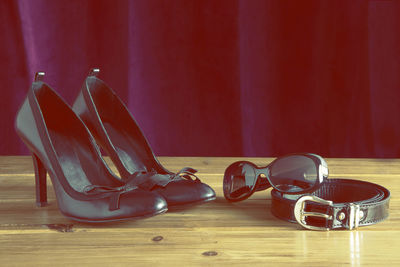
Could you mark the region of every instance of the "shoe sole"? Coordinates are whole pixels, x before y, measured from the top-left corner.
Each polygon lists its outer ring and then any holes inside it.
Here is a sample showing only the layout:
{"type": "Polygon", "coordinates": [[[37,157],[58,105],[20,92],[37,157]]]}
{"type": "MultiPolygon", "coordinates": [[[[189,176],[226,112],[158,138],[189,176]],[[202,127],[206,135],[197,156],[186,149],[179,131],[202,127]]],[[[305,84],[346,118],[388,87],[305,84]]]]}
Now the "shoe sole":
{"type": "Polygon", "coordinates": [[[82,219],[64,215],[63,213],[63,215],[69,219],[80,222],[87,223],[102,223],[115,222],[131,220],[142,219],[151,217],[162,214],[167,212],[168,208],[164,208],[166,209],[160,210],[154,213],[144,214],[139,216],[124,218],[115,219],[103,220],[90,220],[82,219]]]}

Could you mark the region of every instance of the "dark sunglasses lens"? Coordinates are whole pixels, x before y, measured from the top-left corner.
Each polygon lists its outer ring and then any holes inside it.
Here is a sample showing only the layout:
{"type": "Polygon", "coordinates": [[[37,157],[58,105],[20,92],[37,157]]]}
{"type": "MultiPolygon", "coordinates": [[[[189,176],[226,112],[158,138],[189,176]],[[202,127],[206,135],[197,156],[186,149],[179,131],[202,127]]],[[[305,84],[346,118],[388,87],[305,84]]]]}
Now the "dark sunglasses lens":
{"type": "Polygon", "coordinates": [[[290,155],[277,160],[272,164],[270,174],[270,178],[271,182],[279,191],[284,192],[300,193],[309,189],[317,183],[318,179],[318,167],[312,159],[308,157],[300,155],[290,155]]]}
{"type": "Polygon", "coordinates": [[[243,162],[236,162],[231,165],[226,169],[224,177],[223,186],[224,194],[227,198],[232,200],[239,199],[246,196],[250,194],[255,185],[256,181],[255,172],[253,167],[249,163],[243,162]]]}

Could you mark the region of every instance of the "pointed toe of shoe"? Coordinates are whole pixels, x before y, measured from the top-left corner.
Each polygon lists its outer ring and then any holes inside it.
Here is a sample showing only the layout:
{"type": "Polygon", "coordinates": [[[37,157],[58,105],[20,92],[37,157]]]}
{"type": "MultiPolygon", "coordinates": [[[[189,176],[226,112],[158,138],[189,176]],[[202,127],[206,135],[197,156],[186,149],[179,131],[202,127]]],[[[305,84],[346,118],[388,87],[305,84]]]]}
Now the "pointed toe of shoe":
{"type": "Polygon", "coordinates": [[[216,196],[214,191],[211,187],[206,184],[200,182],[196,182],[182,179],[182,180],[173,181],[169,183],[166,187],[157,189],[156,192],[163,196],[167,202],[169,207],[174,206],[182,206],[195,204],[199,204],[210,201],[215,199],[216,196]]]}

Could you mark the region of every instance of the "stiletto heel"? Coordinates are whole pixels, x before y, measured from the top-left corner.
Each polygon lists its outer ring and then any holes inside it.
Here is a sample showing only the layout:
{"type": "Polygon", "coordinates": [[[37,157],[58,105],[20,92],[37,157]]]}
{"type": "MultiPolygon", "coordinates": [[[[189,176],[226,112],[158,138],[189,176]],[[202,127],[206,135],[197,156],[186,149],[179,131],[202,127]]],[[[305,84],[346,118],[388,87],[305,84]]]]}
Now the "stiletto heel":
{"type": "Polygon", "coordinates": [[[47,205],[47,172],[43,164],[37,156],[33,153],[32,155],[35,174],[36,197],[36,205],[39,207],[43,207],[47,205]]]}
{"type": "Polygon", "coordinates": [[[90,133],[79,118],[54,90],[42,81],[44,73],[37,73],[27,96],[17,114],[15,124],[16,132],[32,153],[35,172],[36,190],[36,202],[38,206],[44,206],[47,202],[46,174],[49,174],[58,203],[58,207],[62,214],[69,218],[79,221],[88,222],[102,222],[154,216],[167,211],[167,204],[164,198],[157,194],[140,189],[129,181],[125,183],[113,175],[101,156],[99,149],[90,133]]]}
{"type": "Polygon", "coordinates": [[[215,199],[215,193],[212,188],[201,182],[195,175],[196,170],[189,168],[184,168],[177,173],[173,173],[164,168],[157,159],[154,154],[141,130],[135,120],[126,107],[115,93],[101,80],[96,77],[99,73],[99,69],[92,69],[85,81],[80,92],[75,101],[72,109],[78,114],[95,138],[98,144],[107,152],[123,179],[132,181],[135,185],[146,190],[157,192],[165,198],[169,207],[190,204],[196,204],[206,202],[215,199]]]}

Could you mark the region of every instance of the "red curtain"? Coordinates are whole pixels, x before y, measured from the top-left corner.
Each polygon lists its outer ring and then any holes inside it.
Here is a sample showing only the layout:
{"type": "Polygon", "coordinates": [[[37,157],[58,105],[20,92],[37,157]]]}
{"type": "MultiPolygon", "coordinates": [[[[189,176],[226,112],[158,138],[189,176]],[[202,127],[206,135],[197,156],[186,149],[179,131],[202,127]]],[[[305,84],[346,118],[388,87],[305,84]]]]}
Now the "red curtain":
{"type": "Polygon", "coordinates": [[[100,67],[100,78],[106,81],[121,97],[137,120],[157,155],[180,156],[276,156],[293,152],[314,152],[326,157],[400,157],[400,1],[256,1],[237,0],[113,1],[63,1],[41,0],[9,1],[0,1],[0,58],[1,104],[0,154],[23,154],[27,151],[16,135],[13,126],[15,114],[25,95],[36,71],[46,71],[45,81],[63,96],[68,103],[72,103],[90,67],[100,67]]]}

